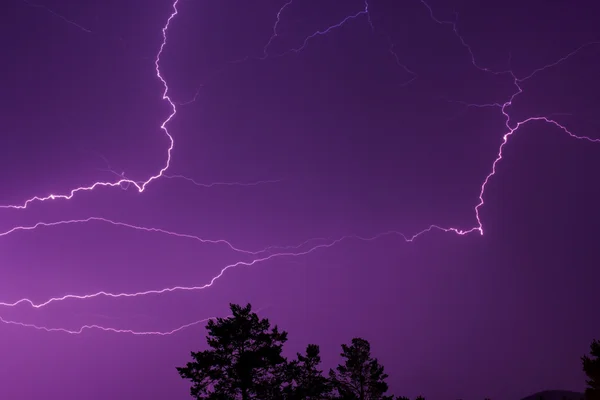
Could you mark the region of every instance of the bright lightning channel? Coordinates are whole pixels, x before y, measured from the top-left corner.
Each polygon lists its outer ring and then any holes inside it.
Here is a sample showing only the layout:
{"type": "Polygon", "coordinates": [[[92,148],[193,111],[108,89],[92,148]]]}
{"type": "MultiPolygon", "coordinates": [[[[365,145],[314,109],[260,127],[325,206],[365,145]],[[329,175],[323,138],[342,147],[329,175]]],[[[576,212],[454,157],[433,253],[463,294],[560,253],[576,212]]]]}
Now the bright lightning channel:
{"type": "MultiPolygon", "coordinates": [[[[103,296],[112,298],[133,297],[181,291],[203,290],[211,287],[229,269],[240,266],[250,266],[276,258],[304,256],[320,249],[330,248],[347,239],[352,238],[365,241],[372,241],[387,235],[399,235],[407,242],[411,242],[423,234],[436,230],[464,235],[477,232],[483,235],[483,224],[480,217],[480,210],[484,205],[485,189],[497,170],[497,166],[503,157],[503,150],[510,138],[524,125],[536,121],[550,124],[575,139],[598,143],[600,139],[576,135],[563,125],[548,116],[532,116],[517,122],[512,122],[508,109],[512,106],[513,102],[523,91],[521,84],[538,73],[560,64],[587,47],[600,44],[600,42],[586,43],[560,59],[537,69],[525,77],[519,78],[511,71],[495,71],[478,65],[472,49],[459,33],[456,22],[445,21],[437,19],[431,6],[423,0],[418,0],[428,9],[431,19],[437,24],[450,26],[457,37],[470,54],[472,63],[479,70],[497,75],[507,75],[511,77],[516,90],[506,102],[486,104],[466,104],[475,107],[498,107],[505,118],[506,132],[503,136],[497,155],[492,163],[490,172],[486,175],[480,188],[478,202],[474,209],[476,225],[465,230],[454,227],[445,228],[434,224],[410,237],[396,231],[385,232],[371,237],[347,236],[325,243],[316,244],[305,250],[276,252],[259,257],[249,261],[240,261],[226,266],[204,286],[179,286],[129,293],[112,293],[103,291],[85,295],[68,294],[60,297],[54,297],[38,304],[26,298],[11,302],[0,302],[0,306],[14,307],[20,304],[27,304],[34,308],[42,308],[54,303],[70,299],[87,299],[103,296]]],[[[160,72],[159,65],[161,55],[167,40],[166,33],[170,23],[177,14],[177,0],[173,3],[173,11],[162,30],[163,40],[155,61],[156,74],[164,87],[163,97],[171,106],[172,112],[161,126],[168,138],[170,143],[167,153],[167,164],[156,174],[141,183],[124,178],[114,182],[97,182],[90,186],[77,188],[66,195],[51,195],[44,197],[33,197],[20,205],[4,206],[0,207],[20,209],[25,208],[34,201],[44,201],[52,199],[71,199],[76,192],[92,190],[99,186],[120,186],[124,184],[135,186],[142,193],[149,183],[161,177],[173,178],[177,177],[194,181],[185,177],[165,174],[170,164],[174,142],[165,125],[176,115],[175,103],[168,97],[168,87],[160,72]]],[[[55,223],[42,223],[29,227],[17,227],[0,235],[3,236],[18,230],[28,230],[43,226],[50,226],[96,220],[143,230],[196,239],[203,242],[227,244],[232,250],[253,255],[258,255],[270,249],[274,250],[278,247],[272,247],[260,252],[251,252],[236,248],[228,242],[223,240],[212,241],[188,235],[152,228],[136,227],[121,223],[97,218],[85,220],[62,221],[55,223]]],[[[300,47],[286,51],[278,56],[302,51],[310,40],[318,36],[324,35],[352,20],[365,16],[373,29],[375,29],[371,20],[367,2],[365,8],[336,24],[307,36],[300,47]]],[[[100,329],[119,333],[148,334],[169,334],[202,321],[197,322],[178,328],[170,333],[134,333],[133,331],[99,327],[95,325],[87,325],[76,331],[54,328],[47,328],[0,319],[1,322],[51,331],[62,331],[68,333],[80,333],[85,329],[100,329]]],[[[265,46],[262,59],[273,57],[268,54],[268,49],[272,42],[278,35],[277,29],[283,11],[293,3],[289,1],[280,8],[273,30],[273,34],[265,46]]],[[[297,250],[311,241],[324,239],[311,239],[302,244],[290,247],[297,250]]],[[[399,59],[391,43],[390,50],[400,66],[399,59]]]]}
{"type": "Polygon", "coordinates": [[[180,0],[175,0],[172,6],[173,11],[168,18],[166,23],[162,30],[162,35],[163,39],[154,62],[156,75],[162,84],[164,88],[162,99],[167,101],[171,108],[171,112],[167,118],[163,122],[160,127],[168,138],[169,144],[167,151],[167,158],[164,166],[159,170],[157,174],[151,176],[145,181],[141,183],[125,178],[120,179],[115,182],[98,181],[89,186],[83,186],[73,189],[67,194],[52,194],[45,196],[35,196],[18,205],[0,205],[0,209],[25,209],[32,203],[61,199],[70,200],[77,192],[91,191],[99,187],[119,187],[123,185],[133,185],[140,193],[145,190],[148,184],[162,176],[170,166],[172,151],[174,147],[174,140],[166,126],[177,113],[176,105],[171,99],[168,94],[169,89],[167,84],[160,71],[160,59],[167,42],[167,31],[171,22],[178,13],[177,6],[180,0]]]}

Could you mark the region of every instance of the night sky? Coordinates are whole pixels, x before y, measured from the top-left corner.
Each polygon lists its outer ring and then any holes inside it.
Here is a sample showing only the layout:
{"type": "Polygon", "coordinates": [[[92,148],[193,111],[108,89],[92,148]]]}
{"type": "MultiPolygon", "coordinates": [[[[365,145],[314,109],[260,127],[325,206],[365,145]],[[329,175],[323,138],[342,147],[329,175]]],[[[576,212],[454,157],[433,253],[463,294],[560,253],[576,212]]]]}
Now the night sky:
{"type": "Polygon", "coordinates": [[[372,0],[366,9],[363,0],[223,1],[181,0],[163,39],[162,30],[175,9],[169,0],[27,1],[9,0],[0,3],[1,60],[0,243],[0,397],[8,399],[187,399],[189,387],[174,370],[189,361],[189,351],[205,349],[205,319],[228,314],[228,303],[252,303],[259,313],[289,332],[288,356],[314,342],[321,345],[325,369],[339,362],[340,345],[359,335],[371,341],[373,353],[387,367],[391,392],[412,397],[422,393],[428,399],[518,399],[544,389],[584,390],[580,358],[600,335],[598,254],[600,139],[597,111],[600,104],[600,33],[598,5],[591,1],[372,0]],[[174,109],[178,111],[165,126],[175,142],[169,158],[170,137],[160,127],[174,109]],[[167,100],[154,63],[159,53],[159,72],[168,87],[167,100]],[[242,262],[205,287],[224,268],[242,262]],[[501,160],[494,164],[506,133],[501,160]],[[169,290],[178,286],[197,290],[169,290]]]}

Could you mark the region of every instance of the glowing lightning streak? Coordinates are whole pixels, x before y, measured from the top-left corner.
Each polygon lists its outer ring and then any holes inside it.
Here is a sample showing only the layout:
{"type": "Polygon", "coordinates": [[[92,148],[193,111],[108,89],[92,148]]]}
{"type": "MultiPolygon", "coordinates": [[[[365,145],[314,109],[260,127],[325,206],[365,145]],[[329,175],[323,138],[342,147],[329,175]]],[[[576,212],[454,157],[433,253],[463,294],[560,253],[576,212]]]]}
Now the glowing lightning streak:
{"type": "MultiPolygon", "coordinates": [[[[369,23],[374,30],[368,10],[369,5],[367,1],[365,1],[365,8],[361,11],[355,14],[345,17],[342,21],[323,30],[317,31],[306,37],[300,47],[290,49],[282,53],[275,55],[271,55],[268,53],[268,49],[272,43],[279,35],[277,28],[281,20],[281,13],[294,2],[290,0],[283,5],[276,14],[276,20],[273,27],[273,33],[263,48],[263,56],[255,58],[259,60],[265,60],[268,58],[276,58],[284,56],[291,53],[298,53],[305,49],[309,41],[318,36],[323,36],[336,29],[341,27],[350,21],[358,18],[363,15],[367,16],[369,23]]],[[[241,63],[252,57],[244,57],[231,63],[241,63]]]]}
{"type": "Polygon", "coordinates": [[[163,178],[172,179],[182,179],[192,183],[197,186],[202,187],[209,188],[217,186],[239,186],[244,187],[255,186],[267,184],[279,183],[283,181],[279,179],[273,180],[263,180],[247,182],[222,182],[204,183],[198,182],[191,178],[181,175],[169,175],[163,174],[163,178]]]}
{"type": "MultiPolygon", "coordinates": [[[[400,57],[398,55],[395,50],[395,45],[389,35],[386,35],[388,40],[389,44],[388,52],[392,55],[397,65],[403,69],[404,71],[413,76],[412,78],[400,85],[400,87],[404,87],[408,85],[417,79],[417,74],[410,69],[404,64],[400,61],[400,57]]],[[[367,0],[365,0],[365,9],[368,21],[372,31],[375,32],[377,31],[373,22],[372,23],[371,15],[369,11],[369,4],[367,0]]]]}
{"type": "MultiPolygon", "coordinates": [[[[376,33],[376,29],[372,21],[369,9],[369,5],[368,0],[364,2],[365,8],[356,14],[345,17],[342,21],[321,31],[317,31],[305,38],[302,45],[298,48],[293,48],[276,55],[269,55],[268,50],[274,40],[279,36],[278,27],[281,21],[281,16],[284,10],[292,4],[294,0],[290,0],[282,5],[276,15],[276,19],[272,29],[272,34],[263,48],[263,55],[260,57],[253,57],[247,56],[230,62],[230,64],[240,64],[250,59],[265,60],[269,58],[277,58],[282,57],[291,53],[299,53],[306,48],[309,41],[315,37],[324,35],[365,14],[368,23],[372,31],[376,33]]],[[[391,38],[388,37],[390,44],[388,51],[394,58],[396,64],[406,72],[414,76],[406,82],[399,86],[404,87],[411,83],[417,78],[417,74],[411,70],[405,65],[400,62],[400,58],[394,49],[395,45],[392,43],[391,38]]],[[[199,94],[200,89],[199,87],[191,100],[178,104],[185,105],[190,104],[194,102],[199,94]]],[[[218,74],[224,70],[220,69],[215,73],[218,74]]]]}
{"type": "MultiPolygon", "coordinates": [[[[444,228],[434,225],[430,226],[426,231],[431,230],[433,228],[448,232],[454,232],[460,235],[464,235],[477,231],[483,236],[483,226],[479,212],[481,207],[485,204],[484,199],[485,189],[491,179],[496,173],[497,164],[502,160],[502,152],[510,137],[522,126],[530,122],[537,121],[542,121],[553,125],[575,139],[584,140],[591,142],[600,143],[600,139],[576,135],[569,131],[566,127],[554,120],[544,116],[530,117],[518,122],[511,127],[511,117],[507,110],[511,106],[515,98],[523,92],[521,84],[534,76],[538,73],[558,65],[573,56],[586,47],[599,44],[600,42],[590,42],[583,45],[574,50],[565,56],[552,63],[548,64],[536,69],[528,75],[523,78],[517,78],[511,70],[507,71],[494,71],[488,68],[479,66],[476,61],[474,54],[470,46],[459,33],[455,22],[443,21],[436,18],[430,5],[423,0],[418,0],[428,9],[431,19],[435,22],[441,25],[450,25],[463,46],[467,49],[471,57],[472,64],[479,70],[497,75],[509,74],[513,79],[513,84],[516,86],[517,90],[505,103],[501,104],[497,103],[471,106],[484,107],[499,107],[505,118],[505,125],[508,131],[503,137],[497,156],[492,165],[491,171],[485,178],[481,186],[479,196],[479,202],[474,208],[477,226],[467,230],[462,230],[455,228],[444,228]]],[[[417,236],[425,232],[423,231],[414,236],[417,236]]]]}
{"type": "MultiPolygon", "coordinates": [[[[33,197],[21,205],[0,206],[0,208],[25,209],[32,201],[42,201],[58,199],[71,199],[78,191],[89,191],[99,186],[120,186],[126,188],[130,185],[134,185],[142,193],[148,184],[164,175],[170,164],[171,154],[174,144],[173,138],[165,127],[176,114],[176,108],[174,103],[168,95],[168,86],[161,74],[159,66],[160,58],[167,40],[167,30],[172,19],[178,14],[177,5],[179,0],[173,3],[173,11],[162,30],[163,40],[155,61],[156,75],[164,86],[163,99],[168,101],[171,106],[172,111],[168,118],[162,123],[161,127],[171,142],[167,152],[167,162],[157,175],[152,176],[141,184],[124,177],[124,174],[116,174],[121,178],[116,182],[97,182],[88,187],[81,187],[74,189],[67,195],[51,195],[44,197],[33,197]]],[[[304,252],[296,253],[289,252],[272,254],[265,257],[246,262],[241,261],[227,266],[216,276],[211,279],[210,283],[200,287],[185,287],[181,286],[159,290],[136,293],[126,293],[114,294],[106,292],[99,292],[95,294],[83,296],[67,295],[60,298],[53,298],[44,303],[36,304],[28,299],[22,299],[14,303],[0,303],[5,306],[15,306],[22,303],[28,303],[35,308],[40,308],[54,302],[72,298],[79,299],[84,299],[96,297],[102,295],[110,297],[131,297],[152,294],[159,294],[179,290],[197,290],[209,287],[224,274],[227,269],[242,265],[248,266],[277,257],[296,256],[308,254],[322,247],[330,247],[347,237],[326,244],[317,245],[304,252]]],[[[86,220],[61,221],[54,223],[39,223],[30,227],[16,227],[0,235],[4,236],[18,230],[32,230],[41,226],[52,226],[73,223],[94,221],[102,221],[131,228],[165,233],[182,237],[194,238],[201,241],[206,241],[190,235],[184,235],[153,228],[144,228],[93,217],[86,220]]],[[[0,322],[49,331],[58,331],[75,334],[80,333],[85,329],[99,329],[122,333],[136,333],[130,330],[118,330],[110,328],[106,328],[96,325],[86,325],[76,332],[61,328],[47,328],[13,321],[5,320],[0,317],[0,322]]],[[[305,47],[309,40],[317,36],[326,34],[330,31],[363,14],[368,14],[368,4],[365,2],[365,10],[354,15],[346,18],[341,22],[323,31],[318,31],[306,38],[302,47],[291,51],[298,52],[305,47]]],[[[188,178],[181,176],[170,176],[170,178],[181,178],[188,179],[198,186],[198,183],[188,178]]],[[[291,246],[287,248],[298,248],[315,239],[311,239],[296,247],[291,246]]],[[[226,241],[221,241],[233,249],[239,251],[226,241]]],[[[156,332],[146,333],[144,334],[161,334],[156,332]]],[[[273,246],[266,250],[277,249],[273,246]]],[[[275,26],[273,34],[277,35],[275,26]]],[[[265,48],[265,54],[268,45],[265,48]]]]}
{"type": "MultiPolygon", "coordinates": [[[[182,175],[171,175],[163,174],[162,177],[168,179],[180,179],[185,180],[199,187],[210,188],[217,186],[236,186],[245,187],[256,186],[266,184],[271,184],[283,182],[281,179],[267,180],[262,180],[246,182],[221,182],[203,183],[199,182],[192,178],[182,175]]],[[[104,156],[100,155],[101,158],[106,162],[107,168],[105,169],[98,169],[101,171],[108,172],[118,177],[123,179],[127,179],[124,172],[119,173],[112,169],[109,162],[104,156]]],[[[122,190],[127,190],[130,186],[129,183],[122,185],[122,190]]]]}
{"type": "MultiPolygon", "coordinates": [[[[85,325],[76,330],[71,330],[63,328],[50,328],[33,324],[10,320],[7,320],[0,317],[0,322],[9,325],[15,325],[20,327],[31,328],[41,331],[50,332],[57,332],[75,335],[81,334],[86,330],[100,330],[105,332],[122,333],[138,336],[170,336],[183,330],[206,322],[210,320],[215,320],[219,318],[215,317],[211,317],[185,324],[169,331],[137,331],[126,329],[117,329],[94,324],[85,325]]],[[[258,309],[255,313],[259,314],[271,306],[266,306],[258,309]]],[[[233,317],[230,315],[225,318],[233,317]]]]}
{"type": "Polygon", "coordinates": [[[170,114],[160,127],[165,133],[170,143],[167,152],[167,159],[165,165],[157,174],[152,176],[140,184],[132,180],[124,178],[114,182],[96,182],[90,186],[80,187],[73,189],[67,194],[53,194],[43,197],[36,196],[29,199],[20,205],[1,205],[0,209],[25,209],[30,204],[36,201],[43,201],[59,199],[71,199],[76,193],[84,191],[91,191],[98,187],[115,187],[129,184],[135,186],[140,193],[144,191],[148,184],[162,176],[166,172],[170,165],[171,159],[171,155],[174,145],[174,140],[166,126],[176,114],[177,110],[175,104],[168,95],[168,86],[160,71],[160,57],[167,42],[167,31],[170,24],[173,19],[178,13],[177,6],[180,0],[175,0],[172,6],[173,11],[162,29],[163,40],[154,63],[155,67],[156,75],[163,85],[164,89],[162,99],[168,102],[172,110],[170,114]]]}
{"type": "MultiPolygon", "coordinates": [[[[341,27],[350,21],[358,18],[364,15],[372,31],[376,33],[376,29],[372,21],[369,9],[369,5],[368,1],[364,1],[364,9],[357,13],[346,17],[340,22],[321,31],[317,31],[305,38],[302,45],[297,48],[290,49],[284,52],[274,56],[270,56],[268,53],[268,49],[271,44],[279,35],[277,28],[280,22],[282,13],[286,8],[292,4],[293,0],[290,0],[280,8],[276,16],[276,21],[273,27],[273,33],[267,42],[263,49],[263,56],[258,59],[263,60],[272,57],[281,57],[291,53],[298,53],[305,49],[309,41],[316,37],[325,35],[334,30],[341,27]]],[[[411,83],[417,78],[417,74],[400,62],[400,58],[394,49],[395,46],[388,35],[388,39],[390,46],[388,50],[390,54],[394,57],[395,63],[406,72],[414,77],[401,85],[403,87],[411,83]]],[[[245,61],[247,58],[238,61],[245,61]]]]}
{"type": "MultiPolygon", "coordinates": [[[[263,48],[263,56],[256,58],[260,60],[265,60],[268,58],[276,58],[284,56],[291,53],[298,53],[305,49],[310,40],[318,36],[322,36],[327,34],[331,31],[341,27],[350,21],[358,18],[363,15],[367,15],[369,24],[373,27],[368,11],[368,4],[365,0],[365,8],[361,11],[353,15],[348,16],[338,23],[329,27],[324,30],[317,31],[305,38],[302,45],[297,48],[293,48],[277,55],[269,55],[268,49],[272,43],[279,35],[277,28],[281,20],[281,15],[285,9],[293,3],[293,0],[290,0],[283,5],[276,14],[276,20],[273,27],[273,33],[263,48]]],[[[244,58],[231,62],[235,64],[245,62],[252,57],[244,57],[244,58]]]]}
{"type": "MultiPolygon", "coordinates": [[[[571,57],[587,46],[599,43],[595,42],[586,44],[577,49],[555,62],[537,69],[524,78],[517,78],[512,71],[497,72],[478,66],[470,46],[466,42],[459,34],[455,22],[447,22],[436,19],[430,6],[425,1],[419,0],[428,8],[431,17],[436,23],[451,26],[463,45],[467,48],[471,56],[473,65],[480,70],[496,74],[510,74],[518,90],[503,104],[497,103],[482,105],[471,105],[478,107],[499,107],[506,120],[505,124],[508,131],[503,137],[497,156],[492,164],[491,172],[486,176],[481,186],[479,196],[479,202],[474,208],[477,225],[467,230],[463,230],[456,228],[444,228],[436,225],[432,225],[410,237],[398,232],[387,232],[368,238],[356,236],[345,236],[325,244],[316,245],[302,252],[282,252],[269,255],[249,261],[240,261],[226,266],[206,284],[201,286],[179,286],[133,293],[112,293],[103,291],[86,295],[76,295],[70,294],[60,297],[54,297],[42,303],[35,303],[28,299],[22,299],[12,303],[0,303],[3,306],[13,307],[19,304],[26,303],[35,308],[42,308],[52,303],[72,299],[88,299],[103,296],[114,298],[142,296],[152,294],[160,294],[182,290],[188,291],[205,289],[212,286],[228,269],[240,266],[251,266],[271,259],[285,257],[294,257],[306,255],[322,248],[330,248],[345,239],[352,238],[367,241],[375,240],[385,235],[396,234],[402,236],[406,242],[411,242],[424,233],[434,230],[440,230],[446,232],[453,232],[460,235],[465,235],[476,231],[483,235],[483,228],[479,212],[484,203],[484,195],[487,185],[496,172],[497,165],[502,159],[502,152],[510,137],[521,127],[529,122],[540,121],[551,124],[565,132],[572,138],[594,142],[600,142],[600,139],[596,139],[585,136],[579,136],[572,133],[564,126],[551,118],[544,116],[530,117],[521,121],[511,124],[511,119],[507,110],[517,96],[523,92],[520,84],[529,79],[539,72],[555,66],[571,57]]],[[[365,10],[344,19],[341,23],[307,37],[301,47],[290,51],[297,52],[303,49],[309,40],[318,35],[322,35],[350,20],[369,12],[365,10]]],[[[163,97],[169,101],[173,107],[173,112],[161,127],[170,136],[166,130],[165,125],[175,113],[175,108],[167,95],[167,87],[158,70],[158,60],[166,40],[167,24],[163,30],[164,42],[156,62],[157,74],[165,86],[165,91],[163,97]]],[[[141,186],[140,191],[152,180],[164,175],[166,167],[156,176],[151,178],[141,186]]],[[[170,17],[169,21],[177,14],[176,1],[173,7],[175,11],[170,17]]],[[[171,137],[171,148],[173,143],[171,137]]]]}
{"type": "Polygon", "coordinates": [[[160,233],[181,238],[193,239],[206,244],[224,244],[232,250],[236,252],[254,255],[260,254],[265,250],[254,252],[237,248],[226,240],[222,239],[211,240],[209,239],[203,239],[197,236],[193,235],[174,232],[158,228],[152,228],[139,226],[115,221],[100,217],[90,217],[85,219],[65,220],[54,222],[39,222],[33,225],[27,226],[18,226],[3,232],[0,232],[0,237],[7,236],[19,231],[31,231],[43,227],[53,227],[63,225],[67,225],[94,222],[102,222],[117,226],[148,232],[160,233]]]}
{"type": "Polygon", "coordinates": [[[368,3],[365,3],[365,8],[361,11],[355,14],[346,17],[340,22],[327,28],[328,29],[317,31],[310,35],[305,38],[302,45],[300,47],[291,49],[283,53],[278,56],[282,56],[291,52],[298,53],[305,49],[309,41],[316,37],[326,35],[331,31],[340,28],[348,22],[356,19],[364,15],[368,16],[368,3]]]}
{"type": "Polygon", "coordinates": [[[312,238],[298,245],[292,246],[270,246],[262,250],[256,251],[245,250],[236,247],[228,241],[223,239],[204,239],[198,236],[166,230],[160,228],[140,226],[112,220],[100,217],[90,217],[85,219],[63,220],[55,222],[39,222],[33,225],[25,226],[20,226],[14,227],[6,231],[0,233],[0,238],[21,231],[32,231],[44,227],[54,227],[64,225],[68,225],[95,222],[103,222],[114,226],[123,227],[140,231],[155,233],[159,233],[175,237],[195,240],[205,244],[222,244],[236,252],[255,256],[275,250],[288,249],[298,249],[313,241],[322,241],[326,238],[312,238]]]}
{"type": "Polygon", "coordinates": [[[281,7],[277,13],[276,17],[276,21],[273,27],[273,33],[266,44],[263,49],[263,56],[262,58],[263,60],[269,57],[268,52],[268,48],[271,44],[274,39],[278,36],[278,33],[277,28],[280,22],[281,15],[285,8],[291,5],[293,1],[294,0],[290,0],[281,7]]]}
{"type": "Polygon", "coordinates": [[[70,24],[87,33],[92,33],[92,31],[67,18],[62,15],[43,5],[33,3],[27,0],[22,0],[24,3],[32,7],[41,8],[55,16],[70,24]]]}
{"type": "MultiPolygon", "coordinates": [[[[443,21],[436,18],[433,11],[432,7],[424,0],[418,0],[428,9],[430,17],[433,21],[440,25],[448,25],[452,27],[453,31],[457,37],[460,41],[464,48],[466,48],[470,55],[472,63],[475,67],[482,71],[488,72],[494,74],[511,73],[511,71],[496,72],[484,67],[482,67],[477,64],[475,56],[470,45],[463,38],[458,31],[457,25],[457,21],[443,21]]],[[[458,13],[455,14],[458,20],[458,13]]]]}
{"type": "Polygon", "coordinates": [[[194,291],[206,289],[210,287],[230,269],[241,266],[250,266],[276,258],[295,257],[307,255],[323,248],[330,248],[347,239],[356,239],[364,241],[373,241],[387,235],[398,234],[404,237],[406,241],[411,241],[414,237],[410,239],[400,233],[393,231],[381,233],[372,237],[362,237],[354,235],[341,237],[328,243],[315,245],[304,251],[296,252],[281,252],[268,255],[248,261],[239,261],[228,265],[222,268],[220,272],[209,281],[209,283],[199,286],[177,286],[160,289],[143,291],[132,293],[112,293],[104,291],[100,291],[92,294],[82,295],[69,294],[59,297],[54,297],[42,303],[36,303],[29,299],[24,298],[12,303],[4,302],[0,302],[0,306],[14,307],[20,304],[28,304],[34,308],[42,308],[47,306],[52,303],[59,302],[70,299],[80,299],[78,300],[90,299],[102,296],[113,298],[122,298],[137,297],[154,294],[156,295],[178,291],[194,291]]]}
{"type": "Polygon", "coordinates": [[[395,48],[395,44],[389,38],[390,45],[389,50],[388,50],[395,60],[397,65],[404,69],[408,73],[413,75],[413,78],[402,84],[401,87],[404,87],[408,85],[417,79],[417,74],[411,70],[405,65],[400,62],[400,59],[398,55],[394,49],[395,48]]]}
{"type": "Polygon", "coordinates": [[[212,319],[216,319],[216,317],[207,318],[180,326],[170,331],[137,331],[126,329],[118,329],[92,324],[83,326],[76,330],[72,330],[63,328],[50,328],[33,324],[4,319],[5,318],[0,317],[0,323],[28,328],[32,328],[36,330],[48,332],[57,332],[70,334],[74,335],[81,334],[86,330],[100,330],[105,332],[122,333],[140,336],[169,336],[185,329],[208,321],[212,319]]]}

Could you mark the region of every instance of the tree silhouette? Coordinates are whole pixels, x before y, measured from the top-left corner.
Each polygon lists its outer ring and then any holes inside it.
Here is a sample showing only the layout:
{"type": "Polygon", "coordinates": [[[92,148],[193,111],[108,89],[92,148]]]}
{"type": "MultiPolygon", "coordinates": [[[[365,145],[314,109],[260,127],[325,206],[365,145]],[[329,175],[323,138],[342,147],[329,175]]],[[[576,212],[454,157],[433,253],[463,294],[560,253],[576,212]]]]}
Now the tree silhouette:
{"type": "Polygon", "coordinates": [[[331,391],[328,379],[323,376],[322,372],[318,367],[321,361],[319,345],[311,344],[307,346],[305,355],[297,353],[297,359],[291,362],[289,368],[289,378],[291,385],[287,387],[286,394],[286,398],[292,400],[317,400],[326,399],[331,391]]]}
{"type": "Polygon", "coordinates": [[[245,307],[231,304],[232,317],[220,318],[215,321],[211,320],[207,325],[209,350],[191,353],[193,360],[184,367],[176,369],[182,378],[191,381],[192,385],[190,392],[192,397],[199,400],[226,400],[239,399],[243,400],[258,399],[265,400],[282,398],[288,369],[287,361],[281,354],[283,345],[287,340],[287,332],[279,331],[276,325],[272,329],[268,319],[259,319],[258,315],[252,312],[250,303],[245,307]]]}
{"type": "Polygon", "coordinates": [[[593,340],[590,346],[590,356],[584,355],[582,358],[583,369],[588,378],[586,382],[588,386],[585,391],[586,400],[600,400],[600,340],[593,340]]]}
{"type": "Polygon", "coordinates": [[[329,375],[330,381],[337,394],[339,399],[346,400],[392,400],[394,396],[385,396],[388,386],[385,380],[388,376],[384,371],[384,367],[380,364],[376,358],[372,358],[370,352],[370,345],[367,340],[359,338],[353,338],[350,346],[343,344],[341,356],[345,359],[344,363],[337,366],[335,371],[330,369],[329,375]]]}

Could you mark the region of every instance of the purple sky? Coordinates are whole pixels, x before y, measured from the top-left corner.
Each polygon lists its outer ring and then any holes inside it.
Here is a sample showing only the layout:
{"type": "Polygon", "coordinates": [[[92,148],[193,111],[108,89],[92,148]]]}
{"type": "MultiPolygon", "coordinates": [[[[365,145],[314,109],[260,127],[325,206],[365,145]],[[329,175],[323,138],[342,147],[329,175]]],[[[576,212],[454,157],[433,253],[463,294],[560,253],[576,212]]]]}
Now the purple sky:
{"type": "Polygon", "coordinates": [[[597,309],[599,201],[600,136],[596,110],[600,104],[598,7],[591,1],[468,1],[372,0],[366,13],[363,0],[295,0],[281,11],[275,38],[273,29],[284,0],[224,1],[180,0],[158,65],[178,112],[166,127],[175,141],[168,170],[139,191],[130,184],[76,192],[73,198],[26,202],[36,196],[60,195],[99,182],[117,182],[119,173],[141,185],[166,167],[169,138],[160,127],[172,112],[153,64],[163,40],[161,31],[173,9],[169,0],[39,1],[8,0],[0,4],[2,144],[0,148],[0,205],[0,216],[0,382],[1,399],[187,399],[188,387],[174,369],[189,361],[189,351],[204,349],[204,322],[168,335],[135,335],[130,332],[167,332],[210,317],[227,315],[229,302],[250,303],[290,334],[289,355],[311,343],[321,344],[325,367],[337,364],[340,344],[364,336],[387,369],[393,393],[437,399],[518,399],[542,389],[584,389],[579,358],[600,331],[597,309]],[[67,299],[32,308],[55,297],[93,295],[99,292],[126,293],[205,285],[226,266],[279,253],[304,253],[228,269],[209,289],[113,298],[67,299]],[[507,128],[503,109],[513,130],[519,121],[543,116],[555,122],[528,121],[510,136],[477,210],[481,186],[491,171],[507,128]],[[257,252],[271,246],[296,246],[318,237],[300,247],[250,254],[232,250],[226,243],[202,243],[198,239],[227,240],[236,248],[257,252]],[[438,225],[408,244],[397,231],[409,236],[438,225]],[[28,229],[41,222],[59,224],[28,229]]]}

